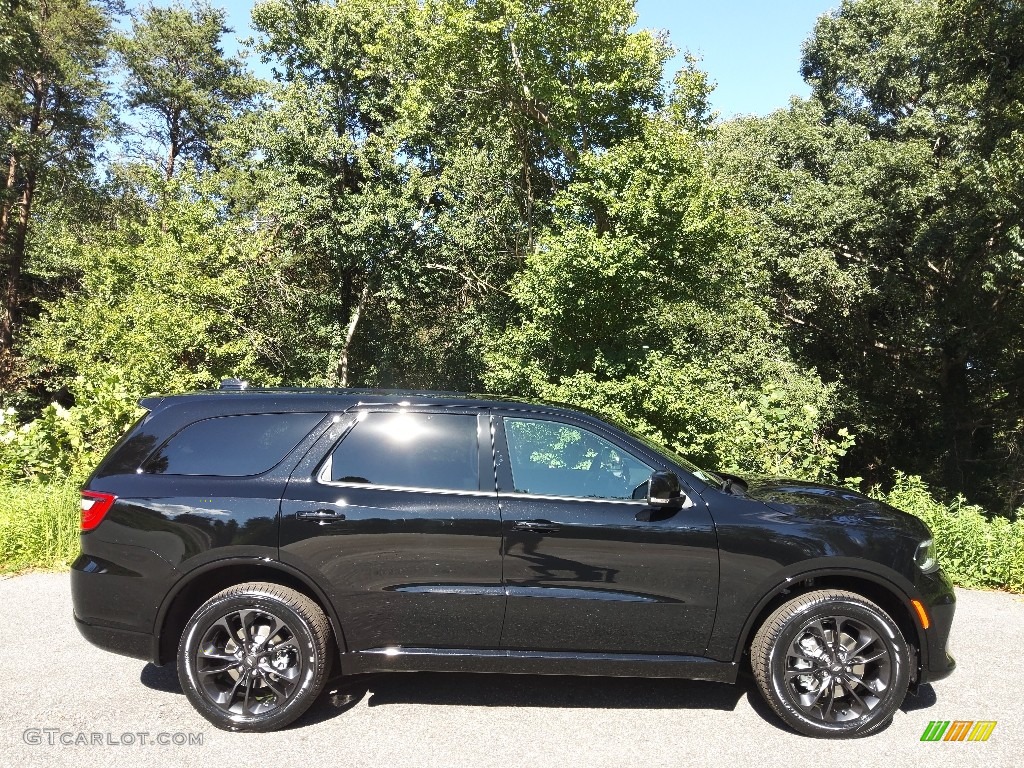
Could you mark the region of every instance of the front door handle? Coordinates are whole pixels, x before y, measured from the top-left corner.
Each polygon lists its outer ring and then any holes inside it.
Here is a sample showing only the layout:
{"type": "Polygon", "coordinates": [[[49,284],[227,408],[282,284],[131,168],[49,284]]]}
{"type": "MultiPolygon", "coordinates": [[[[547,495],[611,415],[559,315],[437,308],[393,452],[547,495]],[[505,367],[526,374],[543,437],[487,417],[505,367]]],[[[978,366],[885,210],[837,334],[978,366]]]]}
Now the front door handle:
{"type": "Polygon", "coordinates": [[[538,533],[552,533],[559,530],[560,526],[550,521],[544,520],[532,520],[530,521],[515,521],[512,525],[513,531],[526,531],[538,533]]]}
{"type": "Polygon", "coordinates": [[[325,522],[343,521],[347,518],[344,513],[325,508],[313,510],[300,510],[295,513],[297,519],[311,520],[325,522]]]}

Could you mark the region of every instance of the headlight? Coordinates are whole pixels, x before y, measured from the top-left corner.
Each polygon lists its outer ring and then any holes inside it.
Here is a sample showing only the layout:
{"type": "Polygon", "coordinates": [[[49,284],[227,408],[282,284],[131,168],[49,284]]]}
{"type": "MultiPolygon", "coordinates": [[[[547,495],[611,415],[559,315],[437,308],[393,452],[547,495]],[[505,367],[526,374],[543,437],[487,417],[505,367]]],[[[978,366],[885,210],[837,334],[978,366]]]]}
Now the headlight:
{"type": "Polygon", "coordinates": [[[922,572],[929,572],[937,569],[937,562],[934,543],[934,539],[930,538],[923,541],[919,544],[915,553],[915,563],[922,572]]]}

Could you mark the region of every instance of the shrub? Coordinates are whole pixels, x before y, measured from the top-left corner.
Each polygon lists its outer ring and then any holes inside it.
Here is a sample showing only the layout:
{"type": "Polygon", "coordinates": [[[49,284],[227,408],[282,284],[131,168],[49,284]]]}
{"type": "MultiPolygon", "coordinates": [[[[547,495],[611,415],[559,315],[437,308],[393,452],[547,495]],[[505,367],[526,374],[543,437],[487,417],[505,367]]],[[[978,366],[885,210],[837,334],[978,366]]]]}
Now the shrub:
{"type": "Polygon", "coordinates": [[[136,405],[137,396],[125,389],[118,374],[114,373],[93,382],[79,376],[70,383],[70,390],[76,404],[67,409],[54,402],[44,408],[36,419],[21,424],[13,407],[0,411],[0,482],[26,481],[47,484],[81,483],[133,420],[143,413],[136,405]]]}
{"type": "Polygon", "coordinates": [[[57,484],[1,483],[0,492],[6,503],[0,509],[0,572],[22,570],[28,568],[66,568],[77,554],[79,546],[79,497],[77,485],[69,483],[57,484]]]}
{"type": "Polygon", "coordinates": [[[958,497],[948,504],[936,500],[920,477],[897,474],[895,485],[888,494],[875,494],[891,505],[917,516],[929,526],[935,539],[940,564],[954,582],[963,587],[1003,589],[1016,592],[1024,592],[1024,518],[1013,521],[997,517],[989,519],[981,507],[967,504],[963,497],[958,497]]]}

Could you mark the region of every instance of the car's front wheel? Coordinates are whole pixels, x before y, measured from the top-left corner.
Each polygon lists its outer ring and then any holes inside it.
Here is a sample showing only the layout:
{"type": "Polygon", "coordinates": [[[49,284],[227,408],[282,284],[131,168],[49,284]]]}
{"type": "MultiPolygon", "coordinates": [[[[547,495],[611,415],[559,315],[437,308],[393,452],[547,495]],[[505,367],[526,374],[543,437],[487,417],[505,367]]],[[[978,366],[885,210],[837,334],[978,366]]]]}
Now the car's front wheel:
{"type": "Polygon", "coordinates": [[[751,646],[751,664],[759,689],[770,706],[786,723],[804,734],[821,737],[844,737],[869,735],[889,722],[907,693],[910,676],[910,656],[906,642],[896,623],[881,608],[858,594],[837,590],[820,590],[798,596],[779,607],[760,627],[751,646]]]}
{"type": "Polygon", "coordinates": [[[197,610],[185,627],[178,650],[178,675],[183,689],[193,706],[208,720],[219,728],[237,731],[270,731],[287,725],[308,709],[324,686],[330,662],[331,635],[328,622],[321,609],[309,598],[291,589],[275,584],[252,582],[231,587],[213,596],[197,610]]]}

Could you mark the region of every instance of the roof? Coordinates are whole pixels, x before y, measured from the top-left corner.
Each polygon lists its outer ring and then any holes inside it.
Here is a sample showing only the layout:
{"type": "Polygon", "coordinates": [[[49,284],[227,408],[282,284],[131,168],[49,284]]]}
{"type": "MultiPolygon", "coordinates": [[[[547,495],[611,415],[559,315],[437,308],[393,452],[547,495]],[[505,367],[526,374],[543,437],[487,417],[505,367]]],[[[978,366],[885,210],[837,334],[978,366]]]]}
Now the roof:
{"type": "Polygon", "coordinates": [[[481,394],[440,391],[403,389],[341,388],[312,388],[258,388],[209,390],[163,396],[156,395],[143,398],[139,401],[140,406],[152,411],[177,403],[187,402],[192,405],[205,406],[220,411],[236,411],[240,408],[256,408],[260,410],[282,409],[288,411],[301,409],[324,410],[347,409],[361,404],[376,405],[488,408],[508,408],[597,417],[585,410],[561,404],[481,394]]]}

